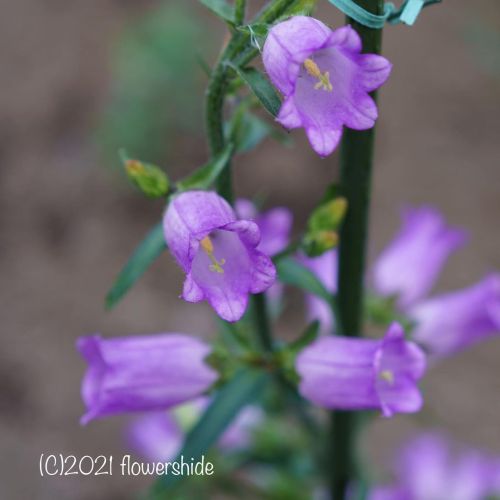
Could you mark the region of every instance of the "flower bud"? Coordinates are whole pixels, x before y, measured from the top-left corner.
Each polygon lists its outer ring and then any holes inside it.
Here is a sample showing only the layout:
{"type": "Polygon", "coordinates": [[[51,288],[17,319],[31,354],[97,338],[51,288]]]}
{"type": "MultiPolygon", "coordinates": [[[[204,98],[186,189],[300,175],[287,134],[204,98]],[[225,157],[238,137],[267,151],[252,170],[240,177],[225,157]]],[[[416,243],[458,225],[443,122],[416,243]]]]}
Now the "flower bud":
{"type": "Polygon", "coordinates": [[[169,181],[168,177],[159,167],[133,159],[128,159],[124,161],[125,172],[128,178],[143,194],[150,198],[157,198],[165,196],[169,190],[169,181]]]}

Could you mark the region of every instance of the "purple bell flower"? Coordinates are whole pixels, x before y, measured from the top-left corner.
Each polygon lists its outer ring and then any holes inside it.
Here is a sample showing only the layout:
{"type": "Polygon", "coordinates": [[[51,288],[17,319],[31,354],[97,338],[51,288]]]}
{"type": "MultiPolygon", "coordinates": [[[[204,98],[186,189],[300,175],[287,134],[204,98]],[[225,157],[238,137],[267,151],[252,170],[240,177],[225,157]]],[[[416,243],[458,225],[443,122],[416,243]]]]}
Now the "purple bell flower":
{"type": "Polygon", "coordinates": [[[205,364],[204,360],[210,352],[210,346],[187,335],[175,333],[110,339],[103,340],[98,336],[83,337],[78,340],[77,347],[89,366],[82,383],[82,396],[88,410],[80,421],[84,424],[95,418],[126,412],[166,409],[199,396],[207,390],[218,378],[217,372],[205,364]]]}
{"type": "Polygon", "coordinates": [[[456,500],[483,500],[490,494],[494,492],[491,477],[491,458],[475,450],[465,449],[455,456],[450,453],[450,445],[444,437],[436,434],[425,434],[409,441],[398,455],[395,470],[397,481],[397,486],[375,488],[369,496],[369,500],[433,500],[437,499],[456,500]],[[393,496],[383,497],[383,491],[392,492],[393,496]]]}
{"type": "Polygon", "coordinates": [[[416,324],[412,338],[426,348],[434,357],[440,357],[452,354],[491,336],[500,333],[500,274],[494,274],[487,277],[476,285],[466,289],[441,295],[420,303],[410,310],[409,314],[416,324]]]}
{"type": "Polygon", "coordinates": [[[333,31],[321,22],[311,17],[296,16],[276,25],[270,30],[263,49],[263,62],[270,79],[283,95],[284,100],[276,120],[288,129],[303,127],[314,150],[323,157],[332,153],[341,138],[343,125],[358,130],[365,130],[373,127],[378,114],[376,104],[368,94],[382,85],[388,79],[392,65],[382,56],[371,54],[361,54],[361,39],[349,25],[333,31]]]}
{"type": "Polygon", "coordinates": [[[297,357],[295,367],[301,378],[299,389],[302,395],[316,404],[325,408],[351,410],[380,409],[387,418],[395,413],[410,413],[419,411],[422,405],[422,398],[416,383],[424,374],[426,365],[424,352],[415,344],[405,340],[402,327],[398,323],[393,323],[382,340],[340,337],[330,336],[315,341],[303,350],[297,357]]]}
{"type": "Polygon", "coordinates": [[[466,239],[465,233],[461,230],[448,226],[440,213],[431,207],[419,207],[421,208],[408,209],[403,213],[401,229],[394,239],[384,250],[373,265],[373,283],[376,291],[383,296],[398,296],[398,305],[402,308],[406,308],[421,299],[429,292],[450,255],[464,244],[466,239]]]}
{"type": "Polygon", "coordinates": [[[221,318],[231,322],[240,320],[247,307],[249,294],[264,292],[275,282],[276,271],[271,259],[257,248],[261,238],[260,231],[256,223],[248,220],[238,220],[231,206],[221,197],[214,192],[192,191],[177,195],[170,203],[163,220],[165,240],[171,252],[186,274],[182,295],[183,299],[189,302],[196,302],[207,300],[221,318]]]}

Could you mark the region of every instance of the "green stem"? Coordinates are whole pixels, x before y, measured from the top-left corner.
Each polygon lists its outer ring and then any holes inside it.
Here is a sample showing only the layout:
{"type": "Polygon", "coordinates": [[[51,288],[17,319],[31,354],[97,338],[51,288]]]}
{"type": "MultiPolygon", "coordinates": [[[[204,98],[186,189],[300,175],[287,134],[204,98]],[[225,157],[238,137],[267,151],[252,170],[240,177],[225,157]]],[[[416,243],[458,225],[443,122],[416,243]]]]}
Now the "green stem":
{"type": "MultiPolygon", "coordinates": [[[[223,112],[225,95],[228,83],[228,70],[227,63],[230,59],[236,46],[240,43],[241,35],[235,34],[231,39],[221,54],[217,63],[213,70],[207,89],[205,110],[206,116],[206,128],[211,157],[213,158],[223,150],[225,145],[223,112]]],[[[230,161],[228,161],[217,181],[216,185],[218,193],[232,203],[233,199],[230,161]]]]}
{"type": "Polygon", "coordinates": [[[238,26],[243,24],[244,22],[246,6],[246,0],[235,0],[235,24],[238,26]]]}
{"type": "MultiPolygon", "coordinates": [[[[230,77],[230,69],[228,63],[244,51],[249,38],[248,34],[235,33],[221,54],[213,70],[207,89],[205,109],[205,118],[207,134],[211,157],[214,157],[222,151],[225,145],[223,116],[225,95],[230,77]]],[[[285,13],[287,8],[297,0],[274,0],[259,13],[254,21],[260,23],[270,23],[285,13]]],[[[218,178],[216,185],[218,193],[232,203],[233,199],[230,161],[228,163],[218,178]]],[[[252,56],[256,55],[253,51],[252,56]]]]}
{"type": "Polygon", "coordinates": [[[252,298],[253,302],[253,317],[256,329],[262,346],[265,351],[271,352],[273,349],[273,344],[271,332],[271,328],[268,314],[266,297],[264,293],[254,295],[252,298]]]}
{"type": "MultiPolygon", "coordinates": [[[[337,296],[339,317],[337,323],[338,333],[348,336],[361,336],[363,323],[363,299],[365,260],[371,187],[371,175],[373,160],[375,129],[363,131],[345,129],[341,147],[341,189],[348,202],[348,210],[340,233],[338,292],[337,296]]],[[[332,413],[330,447],[330,461],[331,497],[336,500],[345,500],[349,483],[359,479],[356,464],[358,423],[358,413],[337,411],[332,413]]],[[[364,52],[379,54],[381,49],[382,30],[369,29],[349,19],[347,20],[362,38],[364,52]]],[[[360,6],[376,14],[383,14],[383,0],[356,0],[360,6]]]]}

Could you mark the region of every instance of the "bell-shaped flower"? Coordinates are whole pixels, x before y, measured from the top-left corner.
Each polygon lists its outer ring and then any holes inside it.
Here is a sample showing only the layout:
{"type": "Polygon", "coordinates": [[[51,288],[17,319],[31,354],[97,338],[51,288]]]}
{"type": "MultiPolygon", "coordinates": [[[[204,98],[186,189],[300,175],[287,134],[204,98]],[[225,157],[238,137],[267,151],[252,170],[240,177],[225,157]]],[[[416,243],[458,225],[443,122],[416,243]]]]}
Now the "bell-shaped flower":
{"type": "Polygon", "coordinates": [[[257,248],[261,240],[260,230],[256,223],[248,220],[238,220],[235,213],[229,204],[215,192],[197,191],[189,191],[174,197],[170,203],[163,220],[165,241],[173,255],[186,274],[182,295],[183,299],[189,302],[196,302],[207,300],[221,318],[231,322],[238,321],[243,315],[247,307],[249,294],[264,292],[275,282],[276,271],[271,259],[257,248]]]}
{"type": "Polygon", "coordinates": [[[466,237],[464,231],[448,226],[440,213],[431,207],[421,207],[413,209],[407,209],[403,214],[402,225],[398,233],[391,243],[386,247],[376,261],[372,270],[373,276],[373,284],[377,293],[383,296],[397,296],[400,308],[406,308],[421,299],[429,292],[450,255],[464,244],[466,237]]]}
{"type": "Polygon", "coordinates": [[[412,337],[417,342],[423,346],[434,357],[443,357],[462,350],[476,343],[489,337],[500,333],[500,274],[494,274],[487,277],[475,285],[469,288],[437,296],[418,304],[409,311],[409,315],[416,324],[412,337]]]}
{"type": "Polygon", "coordinates": [[[98,417],[127,412],[166,409],[202,395],[218,378],[217,372],[207,365],[204,360],[210,352],[210,346],[188,335],[176,333],[107,339],[94,336],[80,338],[77,343],[78,350],[89,365],[82,383],[82,398],[88,410],[80,421],[84,424],[98,417]]]}
{"type": "Polygon", "coordinates": [[[405,340],[402,327],[394,322],[389,328],[384,338],[380,340],[332,336],[320,338],[305,348],[297,357],[295,367],[301,378],[299,389],[303,396],[319,406],[331,409],[353,410],[380,409],[385,416],[391,416],[395,413],[411,413],[419,411],[422,405],[422,398],[416,382],[424,375],[426,363],[424,352],[415,344],[405,340]]]}
{"type": "Polygon", "coordinates": [[[272,82],[283,95],[284,100],[276,120],[288,129],[303,127],[314,150],[321,156],[327,156],[335,149],[342,135],[343,126],[358,130],[365,130],[373,127],[378,114],[376,104],[369,94],[386,82],[391,70],[391,64],[382,56],[371,54],[361,54],[361,40],[355,30],[348,26],[333,30],[314,18],[303,16],[296,16],[274,26],[269,32],[263,50],[263,63],[272,82]]]}

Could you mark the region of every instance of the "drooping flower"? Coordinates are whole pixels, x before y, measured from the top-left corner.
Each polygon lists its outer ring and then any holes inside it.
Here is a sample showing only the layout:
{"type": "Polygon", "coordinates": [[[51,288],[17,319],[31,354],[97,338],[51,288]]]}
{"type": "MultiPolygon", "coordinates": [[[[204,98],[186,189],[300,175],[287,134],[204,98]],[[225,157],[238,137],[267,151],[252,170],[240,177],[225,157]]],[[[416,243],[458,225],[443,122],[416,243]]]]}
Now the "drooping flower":
{"type": "MultiPolygon", "coordinates": [[[[338,258],[336,250],[331,250],[317,257],[300,256],[300,260],[306,267],[312,271],[330,293],[335,293],[337,288],[337,276],[338,258]]],[[[322,299],[312,294],[306,294],[307,317],[309,321],[318,320],[320,323],[320,332],[326,334],[332,333],[334,325],[334,318],[332,312],[332,308],[322,299]]]]}
{"type": "Polygon", "coordinates": [[[93,336],[80,338],[77,343],[78,350],[89,365],[82,383],[82,395],[87,411],[80,421],[84,424],[98,417],[127,412],[165,409],[202,395],[216,380],[218,375],[212,368],[205,364],[204,360],[210,351],[210,346],[185,334],[169,333],[154,335],[108,339],[93,336]]]}
{"type": "Polygon", "coordinates": [[[314,150],[321,156],[327,156],[335,149],[341,137],[343,126],[358,130],[364,130],[373,127],[378,114],[376,104],[368,94],[382,85],[387,79],[391,70],[391,64],[382,56],[371,54],[361,54],[361,39],[351,26],[345,26],[333,31],[321,22],[311,17],[296,16],[276,25],[270,30],[263,49],[263,62],[270,79],[283,95],[284,100],[276,120],[288,129],[303,127],[314,150]]]}
{"type": "Polygon", "coordinates": [[[435,358],[452,354],[500,332],[500,275],[494,274],[489,276],[470,288],[437,296],[421,303],[410,309],[409,314],[416,324],[413,334],[413,339],[423,345],[435,358]]]}
{"type": "Polygon", "coordinates": [[[321,338],[308,346],[297,356],[295,367],[301,378],[299,389],[302,395],[316,404],[325,408],[350,410],[373,409],[380,409],[386,417],[398,413],[411,413],[420,410],[422,403],[422,398],[416,383],[423,376],[425,369],[425,356],[417,345],[404,339],[404,332],[399,324],[393,323],[389,328],[384,338],[380,340],[329,336],[321,338]]]}
{"type": "Polygon", "coordinates": [[[463,449],[460,453],[453,455],[450,449],[450,443],[441,435],[428,433],[421,435],[409,441],[398,455],[394,469],[397,482],[394,486],[375,488],[369,496],[369,500],[433,500],[437,499],[456,500],[483,500],[494,491],[491,479],[491,472],[492,458],[473,449],[463,449]],[[384,498],[383,491],[392,494],[384,498]]]}
{"type": "Polygon", "coordinates": [[[207,300],[221,318],[231,322],[238,321],[243,315],[247,307],[249,294],[264,292],[274,283],[276,272],[271,259],[257,248],[260,242],[260,231],[256,223],[248,220],[238,220],[231,206],[221,197],[214,192],[198,191],[191,191],[180,194],[171,201],[163,219],[165,240],[175,258],[186,274],[182,295],[183,299],[189,302],[196,302],[207,300]]]}
{"type": "Polygon", "coordinates": [[[406,308],[421,299],[429,292],[450,255],[464,244],[466,239],[464,231],[448,226],[440,213],[431,207],[421,207],[407,210],[403,213],[401,228],[396,236],[380,255],[373,266],[373,282],[376,292],[383,296],[397,296],[399,307],[406,308]]]}
{"type": "MultiPolygon", "coordinates": [[[[142,415],[133,421],[126,430],[128,442],[135,451],[145,458],[152,461],[165,461],[174,459],[180,451],[186,432],[192,427],[210,401],[208,398],[200,398],[192,402],[181,406],[172,411],[166,412],[153,412],[142,415]],[[186,413],[189,413],[189,418],[185,419],[186,413]],[[186,425],[183,420],[187,420],[186,425]]],[[[246,447],[249,443],[254,430],[264,417],[262,411],[258,406],[248,405],[241,410],[231,425],[227,428],[219,439],[218,444],[219,448],[229,452],[234,452],[246,447]]]]}

